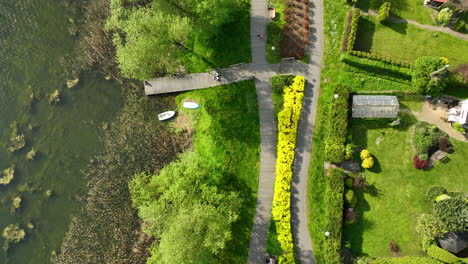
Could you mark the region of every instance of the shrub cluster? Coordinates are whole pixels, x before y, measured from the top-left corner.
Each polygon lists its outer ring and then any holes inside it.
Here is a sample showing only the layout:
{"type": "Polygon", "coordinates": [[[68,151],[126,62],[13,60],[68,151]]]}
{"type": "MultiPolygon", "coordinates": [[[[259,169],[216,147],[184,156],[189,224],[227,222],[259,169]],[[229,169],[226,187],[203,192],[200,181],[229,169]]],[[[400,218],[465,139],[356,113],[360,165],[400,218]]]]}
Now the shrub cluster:
{"type": "Polygon", "coordinates": [[[418,155],[415,155],[413,158],[413,164],[416,169],[425,169],[429,167],[429,160],[421,160],[418,155]]]}
{"type": "Polygon", "coordinates": [[[364,149],[365,150],[362,150],[360,154],[360,159],[361,157],[362,162],[361,166],[366,169],[369,169],[373,167],[374,163],[373,157],[372,156],[368,150],[364,149]]]}
{"type": "Polygon", "coordinates": [[[433,259],[425,257],[415,257],[405,256],[407,257],[397,258],[381,258],[374,260],[371,261],[370,264],[439,264],[441,263],[433,259]]]}
{"type": "Polygon", "coordinates": [[[351,11],[352,13],[350,24],[351,25],[347,24],[350,29],[347,39],[345,39],[346,43],[346,47],[347,51],[352,51],[354,47],[354,44],[356,39],[359,21],[360,15],[360,9],[356,8],[351,11]]]}
{"type": "Polygon", "coordinates": [[[377,16],[377,21],[380,23],[385,22],[383,21],[387,20],[390,15],[391,3],[389,2],[384,2],[380,7],[377,16]]]}
{"type": "Polygon", "coordinates": [[[350,10],[348,13],[347,22],[344,36],[342,44],[342,52],[346,52],[348,49],[347,50],[348,41],[351,30],[351,26],[353,14],[353,10],[350,10]]]}
{"type": "Polygon", "coordinates": [[[285,19],[284,17],[285,23],[283,27],[283,37],[280,45],[281,47],[281,57],[285,58],[290,57],[294,57],[297,59],[302,59],[306,54],[307,45],[309,42],[310,30],[309,25],[308,0],[288,0],[285,2],[286,6],[284,11],[285,19]]]}
{"type": "MultiPolygon", "coordinates": [[[[376,54],[367,52],[359,51],[349,50],[349,53],[358,57],[363,58],[380,61],[384,62],[388,64],[402,67],[407,68],[411,68],[412,66],[411,62],[404,61],[389,57],[383,56],[376,54]]],[[[405,72],[408,74],[412,73],[409,71],[410,72],[405,72]]]]}
{"type": "Polygon", "coordinates": [[[327,136],[325,142],[325,148],[326,160],[331,162],[338,163],[344,160],[345,154],[345,146],[347,130],[348,120],[348,112],[349,88],[342,86],[335,86],[332,94],[338,95],[338,98],[332,98],[329,107],[328,111],[327,136]]]}
{"type": "Polygon", "coordinates": [[[276,173],[273,202],[272,215],[276,228],[278,236],[277,236],[284,254],[279,257],[279,262],[284,264],[295,263],[294,258],[293,241],[291,227],[291,219],[290,202],[291,194],[290,190],[293,173],[292,168],[293,163],[297,129],[302,107],[305,79],[301,76],[296,76],[290,86],[284,89],[284,100],[283,109],[278,115],[278,137],[277,156],[276,173]]]}
{"type": "Polygon", "coordinates": [[[344,172],[340,169],[335,168],[330,170],[326,179],[327,187],[325,202],[326,204],[326,216],[327,222],[325,229],[330,233],[326,240],[323,254],[324,258],[324,263],[341,263],[340,257],[340,253],[342,237],[343,206],[344,186],[344,172]]]}
{"type": "Polygon", "coordinates": [[[449,9],[448,7],[441,9],[436,18],[436,23],[440,25],[445,26],[449,24],[452,17],[454,13],[450,8],[449,9]]]}
{"type": "Polygon", "coordinates": [[[438,247],[438,246],[434,244],[428,247],[427,254],[431,257],[443,263],[449,263],[447,264],[454,263],[459,263],[459,258],[447,251],[443,249],[438,247]]]}
{"type": "Polygon", "coordinates": [[[413,74],[412,78],[413,86],[421,93],[437,94],[443,91],[445,87],[444,83],[442,79],[442,74],[439,74],[436,76],[431,75],[445,65],[439,57],[424,56],[417,59],[414,64],[413,70],[413,74]]]}
{"type": "Polygon", "coordinates": [[[451,145],[448,139],[446,134],[435,126],[424,122],[418,122],[415,127],[415,132],[412,139],[413,145],[416,152],[413,160],[413,164],[415,168],[422,169],[426,168],[430,165],[428,161],[431,148],[434,152],[434,150],[441,147],[452,152],[451,145]]]}

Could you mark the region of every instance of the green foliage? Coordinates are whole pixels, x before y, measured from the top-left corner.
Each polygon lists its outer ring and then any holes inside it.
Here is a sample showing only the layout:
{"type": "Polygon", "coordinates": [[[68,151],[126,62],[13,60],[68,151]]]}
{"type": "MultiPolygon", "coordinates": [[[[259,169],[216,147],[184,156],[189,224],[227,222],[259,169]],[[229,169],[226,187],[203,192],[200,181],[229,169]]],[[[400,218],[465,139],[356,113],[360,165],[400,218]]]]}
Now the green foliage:
{"type": "Polygon", "coordinates": [[[385,2],[380,6],[379,10],[377,14],[377,18],[376,18],[379,23],[383,23],[386,19],[387,20],[390,15],[391,6],[391,2],[385,2]]]}
{"type": "Polygon", "coordinates": [[[275,222],[279,242],[284,253],[279,257],[280,263],[295,263],[294,258],[294,247],[291,228],[291,214],[290,203],[291,195],[290,191],[292,178],[293,174],[292,167],[294,160],[294,154],[296,139],[297,128],[300,117],[302,107],[305,78],[301,76],[297,76],[293,78],[293,83],[284,89],[284,102],[283,109],[278,116],[278,137],[276,174],[273,200],[272,217],[275,222]]]}
{"type": "Polygon", "coordinates": [[[61,93],[60,90],[55,90],[49,97],[49,103],[52,104],[56,104],[60,103],[60,97],[61,93]]]}
{"type": "Polygon", "coordinates": [[[366,149],[363,149],[360,154],[361,161],[362,160],[363,160],[367,158],[371,157],[371,156],[370,152],[366,149]]]}
{"type": "Polygon", "coordinates": [[[423,214],[419,216],[417,221],[416,230],[420,235],[423,241],[426,240],[433,240],[443,235],[446,231],[443,226],[442,222],[435,216],[432,214],[423,214]]]}
{"type": "Polygon", "coordinates": [[[23,148],[24,146],[25,148],[26,143],[24,134],[18,132],[18,127],[16,121],[14,121],[10,126],[11,130],[12,130],[9,143],[8,145],[8,149],[10,152],[14,152],[23,148]]]}
{"type": "Polygon", "coordinates": [[[439,264],[441,263],[431,258],[423,257],[418,257],[404,256],[406,257],[396,258],[381,258],[374,260],[371,261],[370,264],[439,264]]]}
{"type": "Polygon", "coordinates": [[[427,153],[422,154],[418,155],[418,156],[421,161],[425,161],[429,159],[429,157],[427,153]]]}
{"type": "Polygon", "coordinates": [[[355,208],[357,201],[357,197],[355,195],[354,191],[352,189],[348,189],[345,193],[345,202],[348,207],[355,208]]]}
{"type": "Polygon", "coordinates": [[[434,208],[436,217],[443,223],[446,230],[451,231],[459,231],[468,230],[468,204],[467,200],[461,197],[453,197],[453,198],[440,201],[435,204],[434,208]]]}
{"type": "Polygon", "coordinates": [[[338,85],[333,88],[333,96],[329,105],[328,112],[327,137],[325,143],[325,149],[326,159],[331,162],[338,163],[344,160],[345,156],[345,147],[347,130],[348,120],[348,111],[349,89],[344,86],[338,85]],[[339,96],[335,99],[335,94],[339,96]]]}
{"type": "Polygon", "coordinates": [[[29,160],[34,160],[34,158],[36,155],[37,154],[35,150],[34,149],[33,147],[26,155],[26,159],[29,160]]]}
{"type": "Polygon", "coordinates": [[[354,179],[352,178],[346,178],[345,181],[345,187],[349,189],[351,189],[353,187],[354,179]]]}
{"type": "Polygon", "coordinates": [[[2,174],[1,172],[2,177],[0,177],[0,183],[1,185],[5,185],[9,184],[14,177],[14,168],[12,167],[13,168],[8,168],[2,171],[2,174]]]}
{"type": "Polygon", "coordinates": [[[465,131],[465,130],[462,125],[456,122],[455,121],[452,125],[452,126],[456,131],[464,133],[465,131]]]}
{"type": "Polygon", "coordinates": [[[436,19],[437,24],[444,26],[448,25],[453,15],[453,10],[449,9],[451,8],[446,7],[446,8],[441,9],[437,16],[436,19]]]}
{"type": "Polygon", "coordinates": [[[359,23],[360,13],[360,9],[356,8],[352,10],[352,17],[350,23],[352,24],[347,26],[351,27],[350,28],[349,34],[347,40],[347,51],[352,51],[354,48],[354,44],[356,40],[356,37],[359,23]]]}
{"type": "Polygon", "coordinates": [[[4,238],[3,250],[6,252],[8,250],[10,242],[11,243],[17,243],[24,239],[25,235],[25,231],[21,229],[20,229],[18,224],[11,224],[4,228],[4,229],[2,233],[2,237],[4,238]]]}
{"type": "Polygon", "coordinates": [[[430,82],[432,78],[431,74],[444,66],[443,62],[437,57],[425,56],[418,58],[415,62],[413,69],[413,74],[412,78],[413,86],[421,93],[435,93],[439,92],[443,90],[442,82],[438,82],[434,83],[435,81],[430,82]]]}
{"type": "Polygon", "coordinates": [[[449,263],[447,264],[454,263],[458,263],[460,262],[458,258],[458,257],[443,249],[438,247],[437,245],[432,245],[428,248],[427,253],[428,255],[433,258],[443,263],[449,263]]]}
{"type": "Polygon", "coordinates": [[[345,152],[345,160],[347,160],[351,158],[353,154],[353,149],[355,146],[353,144],[349,143],[347,144],[346,144],[344,152],[345,152]]]}
{"type": "Polygon", "coordinates": [[[446,199],[450,199],[451,197],[449,195],[445,194],[442,194],[438,196],[435,198],[436,203],[437,202],[439,202],[446,199]]]}
{"type": "Polygon", "coordinates": [[[158,260],[164,263],[180,263],[189,261],[189,263],[214,263],[214,255],[224,248],[231,237],[231,224],[237,220],[240,206],[238,194],[218,188],[216,183],[221,177],[214,166],[193,153],[182,154],[179,160],[162,169],[158,175],[151,176],[143,173],[134,176],[129,185],[133,206],[138,209],[139,216],[149,224],[145,227],[145,232],[152,236],[160,238],[159,244],[152,250],[155,254],[151,256],[149,262],[158,260]]]}
{"type": "Polygon", "coordinates": [[[269,22],[267,25],[267,42],[266,46],[267,50],[267,61],[270,63],[276,63],[280,62],[281,59],[280,54],[280,45],[282,38],[282,34],[283,30],[282,26],[283,22],[281,21],[272,21],[274,22],[269,22]]]}
{"type": "Polygon", "coordinates": [[[327,222],[326,223],[325,230],[329,231],[330,233],[325,242],[325,246],[323,250],[323,257],[325,261],[324,263],[341,263],[340,253],[342,236],[343,207],[344,185],[344,175],[342,169],[331,169],[326,177],[326,197],[325,199],[326,215],[327,222]]]}
{"type": "Polygon", "coordinates": [[[294,77],[293,75],[276,75],[278,76],[273,76],[271,80],[272,82],[272,89],[273,93],[272,94],[274,106],[274,113],[277,118],[278,114],[283,108],[284,101],[283,98],[284,89],[292,84],[294,77]]]}
{"type": "Polygon", "coordinates": [[[440,186],[434,186],[429,189],[426,194],[427,200],[431,202],[434,202],[436,197],[442,194],[446,194],[447,192],[447,191],[444,187],[440,186]]]}
{"type": "Polygon", "coordinates": [[[441,130],[435,126],[424,122],[420,122],[416,124],[415,132],[412,140],[416,153],[421,161],[424,161],[428,159],[428,153],[429,149],[433,146],[439,146],[439,139],[446,136],[446,133],[441,130]]]}

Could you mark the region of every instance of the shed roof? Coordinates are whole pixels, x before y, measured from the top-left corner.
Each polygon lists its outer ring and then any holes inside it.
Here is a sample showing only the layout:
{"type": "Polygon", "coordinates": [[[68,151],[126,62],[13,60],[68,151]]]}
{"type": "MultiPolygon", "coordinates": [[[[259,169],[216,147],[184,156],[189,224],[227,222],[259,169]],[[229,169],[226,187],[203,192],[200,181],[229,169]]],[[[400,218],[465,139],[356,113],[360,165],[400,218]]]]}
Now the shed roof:
{"type": "Polygon", "coordinates": [[[375,95],[354,95],[353,98],[353,105],[357,105],[356,106],[360,105],[379,106],[394,106],[399,105],[398,101],[396,96],[375,95]]]}

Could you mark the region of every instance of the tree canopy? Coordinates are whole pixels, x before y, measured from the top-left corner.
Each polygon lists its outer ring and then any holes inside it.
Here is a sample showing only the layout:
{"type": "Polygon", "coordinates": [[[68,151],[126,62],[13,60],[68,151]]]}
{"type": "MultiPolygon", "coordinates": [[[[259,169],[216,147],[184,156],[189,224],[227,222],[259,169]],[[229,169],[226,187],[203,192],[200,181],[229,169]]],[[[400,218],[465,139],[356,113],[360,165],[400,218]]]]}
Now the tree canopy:
{"type": "Polygon", "coordinates": [[[159,175],[150,175],[143,173],[135,175],[129,186],[134,207],[138,209],[139,215],[146,223],[145,232],[161,240],[158,244],[154,244],[151,250],[152,254],[147,263],[214,263],[216,254],[222,249],[231,238],[231,224],[237,220],[240,201],[237,193],[220,189],[216,181],[220,178],[215,167],[203,161],[193,153],[184,153],[179,161],[173,163],[161,170],[159,175]]]}
{"type": "Polygon", "coordinates": [[[440,93],[444,87],[444,83],[440,75],[436,76],[432,76],[431,74],[436,71],[442,68],[445,65],[439,57],[424,56],[416,59],[413,69],[413,73],[412,80],[413,84],[418,91],[422,93],[426,93],[435,94],[440,93]]]}

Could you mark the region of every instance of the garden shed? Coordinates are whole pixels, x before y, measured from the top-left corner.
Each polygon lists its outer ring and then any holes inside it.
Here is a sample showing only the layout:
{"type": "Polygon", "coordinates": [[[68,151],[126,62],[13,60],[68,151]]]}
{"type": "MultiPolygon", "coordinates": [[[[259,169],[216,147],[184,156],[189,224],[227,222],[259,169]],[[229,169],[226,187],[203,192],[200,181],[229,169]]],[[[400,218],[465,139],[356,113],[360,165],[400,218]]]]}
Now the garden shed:
{"type": "Polygon", "coordinates": [[[352,118],[396,118],[398,114],[399,108],[399,104],[398,100],[396,96],[374,95],[353,95],[352,114],[352,118]]]}

